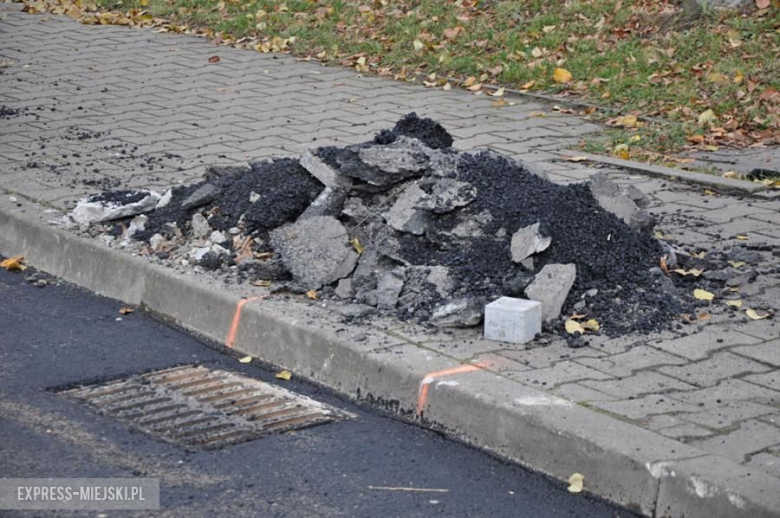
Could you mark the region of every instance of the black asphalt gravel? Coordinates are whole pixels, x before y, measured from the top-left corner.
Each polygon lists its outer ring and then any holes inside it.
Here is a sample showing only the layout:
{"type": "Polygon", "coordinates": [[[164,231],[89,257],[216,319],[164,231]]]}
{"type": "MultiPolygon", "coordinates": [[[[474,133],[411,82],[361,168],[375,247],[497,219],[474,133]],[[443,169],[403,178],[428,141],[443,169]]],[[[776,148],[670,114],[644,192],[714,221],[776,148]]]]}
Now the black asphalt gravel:
{"type": "MultiPolygon", "coordinates": [[[[53,392],[53,388],[133,374],[193,362],[231,370],[275,383],[274,374],[257,365],[244,365],[188,335],[139,313],[120,315],[120,302],[98,297],[64,283],[37,287],[24,279],[33,272],[13,273],[0,271],[0,477],[161,477],[162,510],[152,516],[275,516],[425,517],[429,516],[594,517],[633,516],[627,512],[587,497],[568,493],[563,485],[427,431],[384,417],[342,401],[327,391],[294,380],[281,385],[357,414],[355,419],[265,438],[220,450],[191,453],[146,435],[53,392]],[[409,493],[373,490],[367,486],[399,486],[449,489],[447,493],[409,493]]],[[[28,513],[0,511],[1,516],[71,516],[66,512],[28,513]]]]}

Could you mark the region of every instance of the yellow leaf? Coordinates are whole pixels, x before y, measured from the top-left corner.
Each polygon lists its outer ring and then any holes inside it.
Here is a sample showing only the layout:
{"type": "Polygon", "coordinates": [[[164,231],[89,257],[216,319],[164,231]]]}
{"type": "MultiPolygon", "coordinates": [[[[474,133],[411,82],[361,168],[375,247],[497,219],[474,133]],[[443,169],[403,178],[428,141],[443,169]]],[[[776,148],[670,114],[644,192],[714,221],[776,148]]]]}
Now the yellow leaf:
{"type": "Polygon", "coordinates": [[[119,313],[123,315],[129,314],[134,312],[135,310],[134,308],[127,306],[125,306],[120,308],[119,313]]]}
{"type": "Polygon", "coordinates": [[[450,83],[448,82],[441,88],[445,91],[447,91],[451,90],[452,87],[450,83]]]}
{"type": "Polygon", "coordinates": [[[572,80],[572,74],[567,70],[563,68],[555,68],[553,75],[553,80],[557,83],[563,84],[568,83],[572,80]]]}
{"type": "Polygon", "coordinates": [[[701,259],[705,258],[707,256],[707,252],[703,251],[699,252],[690,254],[696,258],[701,259]]]}
{"type": "Polygon", "coordinates": [[[749,237],[746,235],[739,235],[735,237],[739,240],[749,240],[749,237]]]}
{"type": "Polygon", "coordinates": [[[527,90],[531,88],[535,83],[535,82],[536,81],[532,80],[528,82],[523,84],[520,88],[523,90],[527,90]]]}
{"type": "Polygon", "coordinates": [[[664,233],[659,230],[656,230],[654,233],[654,237],[657,239],[664,239],[665,237],[664,233]]]}
{"type": "Polygon", "coordinates": [[[505,91],[504,87],[500,87],[500,88],[493,92],[494,93],[489,93],[488,95],[496,97],[500,97],[504,95],[505,91]]]}
{"type": "Polygon", "coordinates": [[[627,128],[636,128],[638,125],[638,120],[636,116],[630,114],[618,118],[616,121],[616,124],[627,128]]]}
{"type": "Polygon", "coordinates": [[[744,80],[744,75],[739,71],[738,70],[734,77],[733,82],[736,84],[741,84],[744,80]]]}
{"type": "Polygon", "coordinates": [[[24,263],[24,256],[16,256],[11,258],[6,259],[0,262],[0,266],[8,271],[23,271],[27,269],[27,267],[24,263]]]}
{"type": "Polygon", "coordinates": [[[501,98],[491,104],[494,107],[502,107],[508,104],[505,99],[501,98]]]}
{"type": "Polygon", "coordinates": [[[351,244],[357,253],[361,255],[365,252],[365,248],[361,243],[358,238],[359,237],[354,236],[350,241],[351,244]]]}
{"type": "Polygon", "coordinates": [[[549,26],[544,26],[542,30],[543,30],[544,33],[549,33],[555,30],[556,26],[555,25],[551,25],[549,26]]]}
{"type": "Polygon", "coordinates": [[[708,291],[701,289],[695,289],[694,292],[694,296],[697,300],[712,301],[714,298],[714,294],[708,291]]]}
{"type": "Polygon", "coordinates": [[[139,3],[140,6],[143,7],[148,7],[149,5],[149,0],[140,0],[139,3]]]}
{"type": "Polygon", "coordinates": [[[583,491],[584,480],[584,476],[579,473],[575,473],[570,476],[569,481],[568,491],[572,493],[579,493],[583,491]]]}
{"type": "Polygon", "coordinates": [[[709,109],[704,112],[698,117],[698,124],[703,125],[716,120],[717,116],[712,109],[709,109]]]}
{"type": "Polygon", "coordinates": [[[253,358],[251,355],[248,355],[243,357],[238,360],[240,363],[247,364],[251,362],[253,358]]]}
{"type": "Polygon", "coordinates": [[[253,282],[252,283],[253,286],[262,287],[267,287],[271,286],[272,282],[269,280],[264,280],[260,279],[253,282]]]}
{"type": "Polygon", "coordinates": [[[678,269],[671,270],[674,272],[684,276],[691,275],[695,277],[699,277],[703,272],[703,269],[691,268],[690,270],[678,269]]]}
{"type": "Polygon", "coordinates": [[[476,82],[476,77],[472,76],[470,76],[464,81],[463,86],[465,87],[469,87],[475,84],[476,82]]]}
{"type": "Polygon", "coordinates": [[[481,83],[477,83],[468,87],[467,89],[471,91],[477,91],[481,89],[482,88],[482,84],[481,83]]]}
{"type": "Polygon", "coordinates": [[[730,300],[726,301],[726,303],[727,305],[732,307],[739,308],[741,307],[743,303],[742,300],[738,300],[740,299],[736,300],[730,300]]]}
{"type": "Polygon", "coordinates": [[[737,175],[738,174],[734,171],[728,171],[724,173],[721,176],[725,178],[735,178],[737,175]]]}
{"type": "Polygon", "coordinates": [[[595,332],[600,330],[600,325],[596,319],[591,319],[581,324],[581,326],[584,328],[595,332]]]}
{"type": "Polygon", "coordinates": [[[760,314],[755,310],[751,309],[746,310],[746,314],[750,319],[757,320],[764,319],[768,317],[769,315],[768,313],[760,314]]]}
{"type": "Polygon", "coordinates": [[[573,334],[577,333],[584,334],[585,330],[580,323],[570,319],[565,322],[565,329],[569,334],[573,334]]]}
{"type": "Polygon", "coordinates": [[[415,51],[419,52],[423,49],[424,45],[423,42],[418,39],[415,39],[413,42],[413,46],[415,50],[415,51]]]}
{"type": "Polygon", "coordinates": [[[305,293],[305,295],[309,298],[313,300],[318,300],[319,298],[319,293],[315,290],[310,290],[305,293]]]}
{"type": "Polygon", "coordinates": [[[740,261],[729,260],[728,263],[730,265],[734,268],[739,268],[745,265],[747,263],[740,261]]]}
{"type": "Polygon", "coordinates": [[[589,160],[587,156],[569,156],[562,159],[565,161],[572,162],[581,162],[589,160]]]}
{"type": "Polygon", "coordinates": [[[291,379],[292,374],[290,371],[286,370],[282,370],[275,375],[276,378],[288,381],[291,379]]]}
{"type": "Polygon", "coordinates": [[[635,142],[639,142],[640,141],[642,137],[639,135],[634,135],[629,139],[631,143],[635,142]]]}
{"type": "Polygon", "coordinates": [[[616,146],[613,151],[613,154],[617,157],[624,160],[630,160],[630,154],[629,147],[625,144],[620,144],[616,146]]]}

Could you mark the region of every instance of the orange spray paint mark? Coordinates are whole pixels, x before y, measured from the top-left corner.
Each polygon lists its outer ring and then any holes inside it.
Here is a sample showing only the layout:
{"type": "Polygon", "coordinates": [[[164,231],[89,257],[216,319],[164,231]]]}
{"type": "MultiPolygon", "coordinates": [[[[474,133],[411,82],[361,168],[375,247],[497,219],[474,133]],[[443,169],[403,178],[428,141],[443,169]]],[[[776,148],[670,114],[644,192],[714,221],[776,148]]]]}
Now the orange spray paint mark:
{"type": "Polygon", "coordinates": [[[250,297],[242,299],[238,302],[229,330],[228,334],[225,340],[225,345],[229,348],[233,348],[238,329],[240,324],[242,309],[249,302],[266,298],[266,296],[258,296],[254,297],[250,297]]]}
{"type": "Polygon", "coordinates": [[[418,398],[416,412],[418,416],[421,416],[427,403],[428,397],[429,387],[431,383],[440,377],[470,372],[483,369],[487,366],[480,363],[474,363],[476,364],[463,365],[430,373],[425,376],[421,383],[418,398]]]}

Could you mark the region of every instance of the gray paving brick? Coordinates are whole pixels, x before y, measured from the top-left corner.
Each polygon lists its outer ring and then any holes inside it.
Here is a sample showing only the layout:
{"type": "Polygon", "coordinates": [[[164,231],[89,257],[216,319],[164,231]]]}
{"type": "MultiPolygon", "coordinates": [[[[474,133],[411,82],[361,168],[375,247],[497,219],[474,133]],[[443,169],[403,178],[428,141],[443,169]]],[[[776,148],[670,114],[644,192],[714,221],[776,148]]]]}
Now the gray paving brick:
{"type": "Polygon", "coordinates": [[[508,373],[507,376],[511,378],[529,385],[547,389],[551,389],[560,384],[584,380],[601,380],[610,379],[609,375],[574,362],[566,360],[557,363],[551,367],[538,369],[516,373],[508,373]]]}
{"type": "MultiPolygon", "coordinates": [[[[753,375],[742,379],[731,379],[723,381],[715,386],[692,391],[670,393],[669,397],[697,406],[702,411],[716,409],[726,405],[743,401],[750,401],[771,406],[780,404],[780,393],[758,383],[745,381],[757,375],[753,375]]],[[[766,374],[756,376],[768,376],[766,374]]]]}
{"type": "Polygon", "coordinates": [[[709,327],[703,331],[683,337],[657,343],[652,343],[652,347],[673,354],[694,360],[702,360],[707,358],[712,352],[737,345],[747,345],[759,343],[761,340],[743,333],[709,327]]]}
{"type": "Polygon", "coordinates": [[[669,438],[680,440],[711,436],[712,432],[705,428],[691,424],[684,424],[676,426],[662,429],[657,432],[669,438]]]}
{"type": "MultiPolygon", "coordinates": [[[[770,388],[776,391],[780,391],[780,371],[775,370],[764,374],[761,374],[746,376],[743,379],[752,383],[770,388]]],[[[780,401],[779,397],[776,401],[780,401]]]]}
{"type": "Polygon", "coordinates": [[[682,418],[687,421],[711,428],[727,428],[732,426],[737,422],[766,415],[770,415],[776,412],[776,408],[747,401],[738,401],[709,410],[702,412],[697,412],[684,415],[682,418]]]}
{"type": "Polygon", "coordinates": [[[780,339],[756,345],[732,348],[732,352],[744,356],[778,367],[780,367],[780,339]]]}
{"type": "Polygon", "coordinates": [[[658,371],[696,386],[701,387],[715,386],[721,380],[748,373],[762,373],[768,371],[772,367],[726,352],[714,354],[711,358],[701,361],[678,366],[660,367],[658,371]]]}
{"type": "Polygon", "coordinates": [[[592,406],[626,418],[636,420],[645,419],[653,415],[680,412],[692,412],[696,410],[696,407],[665,396],[654,394],[634,399],[609,402],[594,402],[592,406]]]}
{"type": "Polygon", "coordinates": [[[655,394],[674,391],[692,390],[696,387],[667,376],[658,373],[646,372],[640,372],[632,376],[602,381],[583,381],[582,384],[595,390],[622,398],[635,397],[651,394],[655,394]]]}
{"type": "Polygon", "coordinates": [[[581,358],[577,359],[578,363],[592,367],[617,377],[629,376],[635,371],[652,367],[668,365],[678,365],[687,362],[684,358],[663,352],[648,346],[634,346],[625,353],[613,355],[603,358],[581,358]]]}
{"type": "Polygon", "coordinates": [[[755,420],[750,420],[740,424],[738,429],[730,433],[702,440],[695,440],[688,442],[693,446],[731,459],[740,463],[745,462],[748,455],[774,445],[780,444],[780,428],[755,420]]]}

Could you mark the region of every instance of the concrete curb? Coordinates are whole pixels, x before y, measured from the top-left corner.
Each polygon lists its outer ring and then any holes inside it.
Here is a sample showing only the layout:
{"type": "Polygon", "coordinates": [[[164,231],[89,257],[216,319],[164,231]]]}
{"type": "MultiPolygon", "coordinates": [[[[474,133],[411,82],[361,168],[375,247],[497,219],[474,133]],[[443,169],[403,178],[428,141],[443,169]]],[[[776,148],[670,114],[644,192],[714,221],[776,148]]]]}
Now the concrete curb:
{"type": "Polygon", "coordinates": [[[218,290],[218,286],[186,276],[51,227],[37,205],[25,203],[20,207],[0,199],[0,254],[9,255],[23,254],[31,265],[100,294],[146,308],[198,334],[223,343],[233,328],[235,350],[291,370],[298,376],[330,388],[354,399],[377,405],[401,417],[444,432],[463,441],[564,481],[574,472],[584,473],[587,491],[647,516],[726,517],[780,517],[780,480],[761,471],[750,469],[519,383],[494,372],[463,363],[377,329],[369,330],[366,340],[349,341],[350,326],[322,307],[276,298],[240,303],[240,295],[218,290]],[[414,413],[424,394],[422,419],[414,413]]]}
{"type": "Polygon", "coordinates": [[[766,187],[760,184],[747,181],[725,178],[719,176],[682,170],[599,155],[592,154],[574,150],[564,150],[560,152],[563,157],[570,156],[578,156],[585,157],[588,161],[612,166],[631,171],[635,171],[651,176],[666,178],[671,180],[708,186],[726,191],[733,191],[751,194],[761,193],[767,191],[766,187]]]}

